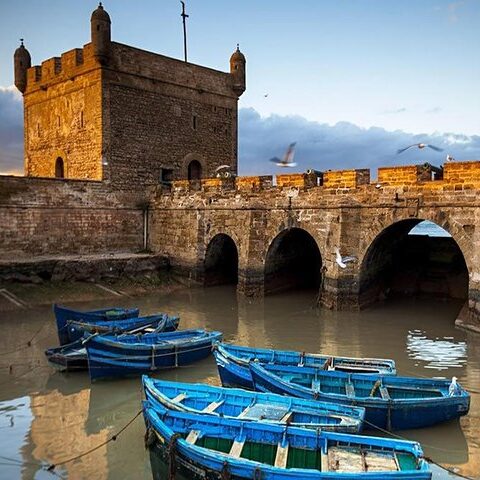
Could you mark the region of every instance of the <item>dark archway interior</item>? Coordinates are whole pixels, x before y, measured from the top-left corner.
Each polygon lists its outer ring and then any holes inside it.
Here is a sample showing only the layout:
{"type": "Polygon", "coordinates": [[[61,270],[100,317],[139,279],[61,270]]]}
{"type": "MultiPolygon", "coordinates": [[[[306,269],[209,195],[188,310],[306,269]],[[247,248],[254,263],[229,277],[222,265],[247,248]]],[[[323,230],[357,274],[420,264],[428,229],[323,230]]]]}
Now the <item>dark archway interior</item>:
{"type": "Polygon", "coordinates": [[[322,262],[320,252],[316,243],[312,236],[302,229],[293,228],[284,231],[275,238],[268,249],[265,265],[265,294],[269,294],[292,289],[319,289],[321,281],[321,270],[322,262]]]}
{"type": "Polygon", "coordinates": [[[238,280],[238,253],[237,248],[232,238],[224,234],[217,234],[210,242],[207,248],[205,260],[205,285],[209,286],[225,284],[237,284],[238,280]]]}
{"type": "Polygon", "coordinates": [[[58,178],[64,178],[64,163],[62,158],[60,157],[59,156],[56,160],[55,165],[55,177],[58,178]]]}
{"type": "Polygon", "coordinates": [[[360,306],[364,307],[379,300],[401,296],[420,297],[435,297],[459,299],[466,299],[468,295],[468,270],[462,253],[458,245],[452,237],[435,237],[424,235],[408,235],[413,227],[422,220],[413,219],[398,222],[385,229],[371,244],[363,261],[360,280],[360,306]]]}
{"type": "Polygon", "coordinates": [[[193,160],[189,163],[188,168],[188,180],[197,180],[201,179],[202,173],[202,167],[199,161],[195,160],[193,160]]]}

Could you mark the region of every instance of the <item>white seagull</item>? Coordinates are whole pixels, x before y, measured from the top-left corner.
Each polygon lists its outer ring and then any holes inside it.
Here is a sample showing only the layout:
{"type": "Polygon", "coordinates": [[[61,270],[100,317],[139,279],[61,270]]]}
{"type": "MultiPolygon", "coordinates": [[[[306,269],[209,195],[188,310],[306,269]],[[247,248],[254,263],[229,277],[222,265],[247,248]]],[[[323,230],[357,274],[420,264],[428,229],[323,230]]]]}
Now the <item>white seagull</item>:
{"type": "Polygon", "coordinates": [[[279,157],[274,157],[270,159],[270,161],[276,163],[277,166],[282,167],[293,167],[297,165],[297,164],[293,162],[293,160],[295,152],[295,148],[296,142],[292,142],[288,147],[282,159],[277,158],[279,157]]]}
{"type": "Polygon", "coordinates": [[[342,257],[341,255],[338,247],[335,248],[336,259],[336,263],[342,268],[346,268],[348,263],[354,263],[358,261],[358,258],[355,256],[346,256],[342,257]]]}
{"type": "Polygon", "coordinates": [[[411,148],[416,147],[419,149],[423,149],[427,147],[432,149],[436,151],[442,151],[444,150],[440,148],[429,144],[419,143],[415,143],[417,144],[413,144],[401,149],[397,150],[397,154],[400,154],[407,150],[411,148]]]}
{"type": "Polygon", "coordinates": [[[448,154],[446,157],[446,162],[450,162],[455,160],[454,157],[448,154]]]}
{"type": "Polygon", "coordinates": [[[215,169],[216,177],[219,178],[223,178],[221,177],[227,178],[231,176],[231,171],[230,173],[231,166],[229,165],[221,165],[215,169]]]}

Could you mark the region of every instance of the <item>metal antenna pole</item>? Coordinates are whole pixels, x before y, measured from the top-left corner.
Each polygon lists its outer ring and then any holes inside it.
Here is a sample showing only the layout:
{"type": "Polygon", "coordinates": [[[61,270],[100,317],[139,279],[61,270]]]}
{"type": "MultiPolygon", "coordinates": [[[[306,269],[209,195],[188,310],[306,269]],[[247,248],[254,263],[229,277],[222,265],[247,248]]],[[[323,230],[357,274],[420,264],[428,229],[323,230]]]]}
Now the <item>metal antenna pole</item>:
{"type": "Polygon", "coordinates": [[[183,24],[184,42],[184,54],[185,62],[187,62],[187,43],[186,24],[186,18],[190,17],[185,12],[185,2],[181,0],[182,7],[182,11],[181,16],[183,20],[183,24]]]}

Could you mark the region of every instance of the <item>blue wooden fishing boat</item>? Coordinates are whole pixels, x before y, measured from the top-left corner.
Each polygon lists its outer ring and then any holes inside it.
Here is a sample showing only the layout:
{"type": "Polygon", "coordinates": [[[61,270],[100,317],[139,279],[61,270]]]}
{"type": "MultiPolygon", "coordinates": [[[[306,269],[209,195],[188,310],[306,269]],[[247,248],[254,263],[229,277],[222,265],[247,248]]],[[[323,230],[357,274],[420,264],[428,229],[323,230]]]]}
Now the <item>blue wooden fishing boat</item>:
{"type": "Polygon", "coordinates": [[[116,335],[128,332],[133,333],[155,333],[175,331],[178,327],[180,318],[161,313],[153,315],[116,320],[94,321],[85,321],[67,320],[65,330],[71,343],[83,337],[85,333],[94,334],[94,333],[105,334],[112,334],[116,335]]]}
{"type": "Polygon", "coordinates": [[[274,394],[254,392],[237,389],[230,389],[202,384],[194,384],[164,381],[155,379],[144,375],[142,381],[146,399],[154,405],[158,403],[168,409],[193,413],[241,419],[247,421],[271,422],[304,428],[319,428],[323,430],[353,433],[359,433],[361,429],[365,410],[361,408],[283,396],[274,394]]]}
{"type": "Polygon", "coordinates": [[[172,368],[192,363],[208,356],[212,350],[212,343],[221,340],[222,334],[214,331],[210,332],[203,330],[185,330],[169,333],[113,336],[111,335],[91,336],[85,343],[87,351],[90,377],[92,381],[101,378],[111,378],[138,374],[165,368],[172,368]]]}
{"type": "Polygon", "coordinates": [[[241,420],[165,410],[146,401],[142,404],[147,431],[145,438],[149,449],[153,476],[154,480],[162,480],[173,477],[176,472],[191,480],[256,480],[346,480],[431,479],[431,474],[428,463],[424,460],[421,446],[415,442],[369,437],[258,422],[246,422],[241,420]],[[168,469],[167,478],[164,473],[165,463],[168,469]]]}
{"type": "Polygon", "coordinates": [[[390,430],[420,428],[457,418],[469,412],[470,396],[458,383],[453,386],[449,380],[443,380],[408,377],[351,374],[343,372],[326,372],[317,368],[258,364],[251,362],[250,367],[256,390],[342,404],[361,406],[366,409],[365,428],[374,427],[390,430]]]}
{"type": "Polygon", "coordinates": [[[330,371],[341,371],[370,374],[396,375],[395,364],[394,360],[373,358],[336,357],[326,355],[310,354],[301,352],[254,348],[223,343],[215,344],[214,354],[222,385],[226,387],[239,387],[247,389],[254,389],[253,382],[249,368],[249,362],[253,361],[261,363],[318,367],[330,371]]]}
{"type": "Polygon", "coordinates": [[[94,322],[98,322],[116,320],[138,317],[139,315],[139,308],[127,309],[114,307],[96,310],[84,311],[79,311],[54,304],[53,309],[55,315],[60,345],[72,342],[77,339],[70,339],[67,332],[67,321],[94,322]]]}
{"type": "Polygon", "coordinates": [[[78,339],[70,343],[57,347],[45,350],[45,354],[51,365],[61,371],[76,371],[88,369],[88,362],[87,353],[84,343],[85,339],[90,335],[104,334],[106,333],[118,335],[170,332],[178,329],[179,317],[173,317],[163,314],[115,321],[106,321],[101,324],[72,321],[67,321],[69,334],[78,339]]]}

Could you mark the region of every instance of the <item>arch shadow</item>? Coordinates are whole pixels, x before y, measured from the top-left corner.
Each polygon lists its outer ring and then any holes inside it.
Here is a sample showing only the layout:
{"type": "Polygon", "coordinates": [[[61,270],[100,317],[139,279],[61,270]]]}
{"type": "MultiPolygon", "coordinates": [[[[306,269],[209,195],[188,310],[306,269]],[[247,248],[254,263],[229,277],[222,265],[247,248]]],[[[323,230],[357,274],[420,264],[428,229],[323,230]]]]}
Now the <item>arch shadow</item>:
{"type": "Polygon", "coordinates": [[[360,269],[359,286],[359,306],[364,308],[378,301],[391,297],[405,296],[414,297],[433,297],[457,299],[466,299],[468,295],[468,288],[469,278],[467,266],[463,252],[453,237],[436,237],[425,235],[409,235],[410,231],[424,219],[413,218],[398,221],[387,227],[376,236],[369,246],[363,258],[360,269]]]}
{"type": "Polygon", "coordinates": [[[233,239],[228,235],[222,233],[214,236],[210,241],[207,247],[204,263],[204,286],[210,286],[228,284],[232,284],[236,285],[238,282],[238,249],[233,239]]]}
{"type": "Polygon", "coordinates": [[[314,238],[305,230],[298,228],[285,229],[275,237],[269,246],[265,260],[264,273],[264,291],[266,295],[289,290],[314,289],[318,292],[321,284],[321,275],[322,260],[319,248],[314,238]]]}

